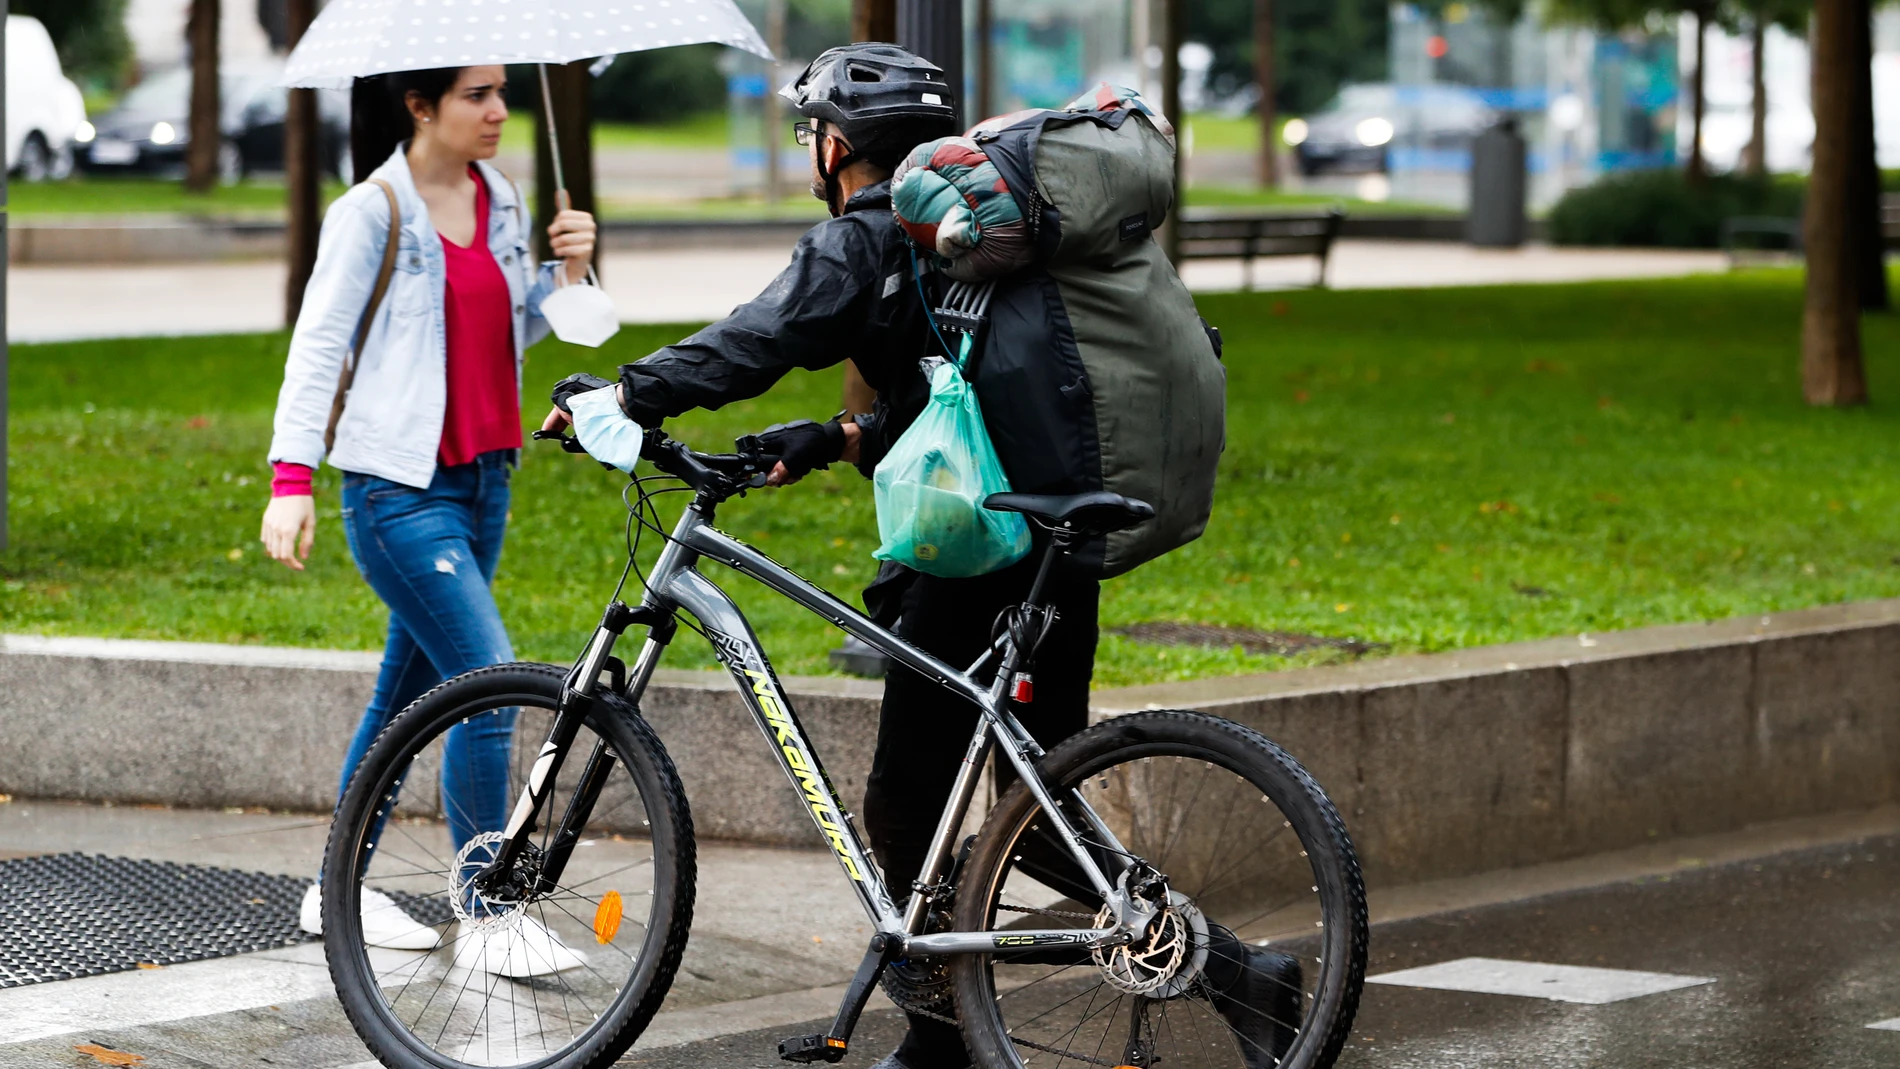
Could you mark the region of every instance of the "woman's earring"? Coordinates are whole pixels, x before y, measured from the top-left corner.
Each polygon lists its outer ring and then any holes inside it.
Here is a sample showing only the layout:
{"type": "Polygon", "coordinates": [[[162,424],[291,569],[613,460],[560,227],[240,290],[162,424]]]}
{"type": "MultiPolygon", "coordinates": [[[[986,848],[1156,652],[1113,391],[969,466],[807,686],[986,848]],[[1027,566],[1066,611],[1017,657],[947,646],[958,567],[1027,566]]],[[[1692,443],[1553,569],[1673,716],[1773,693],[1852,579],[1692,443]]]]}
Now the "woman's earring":
{"type": "Polygon", "coordinates": [[[428,123],[432,121],[431,117],[426,117],[426,116],[422,118],[423,123],[428,123]]]}

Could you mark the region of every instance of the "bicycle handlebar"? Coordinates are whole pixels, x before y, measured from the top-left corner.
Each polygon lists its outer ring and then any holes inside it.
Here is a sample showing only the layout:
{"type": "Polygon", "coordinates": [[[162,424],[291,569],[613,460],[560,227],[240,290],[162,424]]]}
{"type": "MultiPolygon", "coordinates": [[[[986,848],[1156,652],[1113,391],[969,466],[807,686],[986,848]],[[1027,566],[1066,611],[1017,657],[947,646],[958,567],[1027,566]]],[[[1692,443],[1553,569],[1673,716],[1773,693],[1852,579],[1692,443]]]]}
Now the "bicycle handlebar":
{"type": "MultiPolygon", "coordinates": [[[[722,497],[745,489],[762,487],[780,456],[767,451],[755,434],[736,439],[734,453],[704,453],[693,450],[656,427],[644,432],[641,457],[663,473],[680,479],[696,491],[718,493],[722,497]]],[[[558,431],[536,430],[532,439],[558,441],[565,452],[588,455],[579,439],[558,431]]]]}

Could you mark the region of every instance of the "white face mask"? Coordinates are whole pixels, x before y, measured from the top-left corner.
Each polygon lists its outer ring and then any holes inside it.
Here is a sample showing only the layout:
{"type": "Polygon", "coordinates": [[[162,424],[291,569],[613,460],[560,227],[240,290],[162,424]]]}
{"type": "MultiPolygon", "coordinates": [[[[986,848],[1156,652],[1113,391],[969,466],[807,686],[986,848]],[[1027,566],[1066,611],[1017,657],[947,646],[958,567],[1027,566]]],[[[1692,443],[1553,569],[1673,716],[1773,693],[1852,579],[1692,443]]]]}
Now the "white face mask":
{"type": "Polygon", "coordinates": [[[570,283],[562,286],[541,301],[541,312],[557,338],[565,342],[590,347],[598,347],[618,332],[619,323],[612,300],[598,285],[597,278],[590,266],[589,283],[570,283]]]}

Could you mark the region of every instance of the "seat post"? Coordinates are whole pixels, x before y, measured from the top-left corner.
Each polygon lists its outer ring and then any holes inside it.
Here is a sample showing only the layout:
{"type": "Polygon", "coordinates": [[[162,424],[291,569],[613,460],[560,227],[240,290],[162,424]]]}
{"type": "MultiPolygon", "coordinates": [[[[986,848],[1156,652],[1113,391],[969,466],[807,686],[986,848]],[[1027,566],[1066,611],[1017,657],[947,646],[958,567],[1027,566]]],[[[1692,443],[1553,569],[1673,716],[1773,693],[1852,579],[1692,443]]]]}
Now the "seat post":
{"type": "Polygon", "coordinates": [[[1067,550],[1067,539],[1058,533],[1052,531],[1049,545],[1043,556],[1035,579],[1024,603],[1031,608],[1040,608],[1042,604],[1042,596],[1055,559],[1067,550]]]}

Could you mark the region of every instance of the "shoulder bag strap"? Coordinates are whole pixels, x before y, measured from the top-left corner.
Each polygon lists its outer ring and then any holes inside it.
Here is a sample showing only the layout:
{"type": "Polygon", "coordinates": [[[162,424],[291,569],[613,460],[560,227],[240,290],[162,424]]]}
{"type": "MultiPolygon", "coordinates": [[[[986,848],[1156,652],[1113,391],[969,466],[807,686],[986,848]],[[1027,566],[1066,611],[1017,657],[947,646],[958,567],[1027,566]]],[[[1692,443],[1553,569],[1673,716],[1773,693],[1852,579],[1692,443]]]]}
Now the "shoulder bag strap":
{"type": "Polygon", "coordinates": [[[324,437],[326,456],[333,447],[336,430],[345,406],[358,361],[373,320],[388,289],[398,255],[401,222],[399,206],[394,189],[385,179],[368,180],[381,187],[388,202],[389,224],[385,248],[377,277],[366,309],[360,321],[339,377],[324,437]]]}

